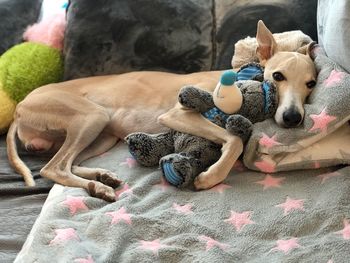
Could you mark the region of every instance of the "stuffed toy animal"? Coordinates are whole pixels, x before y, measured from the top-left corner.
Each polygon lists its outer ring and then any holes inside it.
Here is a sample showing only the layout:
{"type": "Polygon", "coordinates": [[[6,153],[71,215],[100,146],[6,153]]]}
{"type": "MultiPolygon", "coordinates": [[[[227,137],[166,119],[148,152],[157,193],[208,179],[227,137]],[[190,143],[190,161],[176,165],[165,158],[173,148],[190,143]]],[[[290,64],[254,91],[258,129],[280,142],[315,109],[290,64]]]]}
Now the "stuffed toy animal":
{"type": "MultiPolygon", "coordinates": [[[[234,135],[238,136],[246,143],[251,133],[253,123],[262,121],[268,118],[273,117],[277,109],[278,103],[278,98],[276,88],[273,83],[266,81],[246,80],[249,79],[257,79],[261,80],[263,73],[262,68],[256,64],[250,64],[241,68],[237,74],[232,71],[224,72],[219,83],[212,94],[192,86],[187,86],[181,89],[179,95],[179,101],[183,106],[197,111],[214,123],[225,128],[234,135]],[[234,96],[229,96],[230,92],[234,96]]],[[[218,160],[221,154],[221,146],[203,138],[171,130],[169,132],[157,134],[133,133],[126,137],[130,152],[135,159],[143,166],[154,166],[159,164],[167,181],[173,185],[180,187],[188,186],[201,172],[218,160]]]]}
{"type": "Polygon", "coordinates": [[[2,55],[0,59],[0,134],[5,133],[13,119],[13,114],[17,103],[21,101],[29,93],[36,88],[47,84],[61,81],[63,78],[63,57],[61,52],[63,45],[63,39],[65,24],[65,15],[61,13],[54,16],[46,18],[40,22],[28,28],[24,34],[24,39],[31,42],[22,43],[11,48],[2,55]]]}

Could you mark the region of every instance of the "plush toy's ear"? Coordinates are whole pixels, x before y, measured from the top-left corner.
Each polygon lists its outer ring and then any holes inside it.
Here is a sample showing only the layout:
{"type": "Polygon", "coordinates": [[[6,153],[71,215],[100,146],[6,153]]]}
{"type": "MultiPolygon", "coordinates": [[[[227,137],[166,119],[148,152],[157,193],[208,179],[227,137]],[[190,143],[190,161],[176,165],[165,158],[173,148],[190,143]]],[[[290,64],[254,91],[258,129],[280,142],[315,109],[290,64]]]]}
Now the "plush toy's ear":
{"type": "Polygon", "coordinates": [[[259,20],[257,26],[257,33],[256,37],[258,45],[256,51],[256,53],[259,59],[260,63],[260,64],[264,66],[267,60],[271,58],[275,53],[277,50],[277,44],[272,34],[269,30],[265,25],[262,20],[259,20]]]}

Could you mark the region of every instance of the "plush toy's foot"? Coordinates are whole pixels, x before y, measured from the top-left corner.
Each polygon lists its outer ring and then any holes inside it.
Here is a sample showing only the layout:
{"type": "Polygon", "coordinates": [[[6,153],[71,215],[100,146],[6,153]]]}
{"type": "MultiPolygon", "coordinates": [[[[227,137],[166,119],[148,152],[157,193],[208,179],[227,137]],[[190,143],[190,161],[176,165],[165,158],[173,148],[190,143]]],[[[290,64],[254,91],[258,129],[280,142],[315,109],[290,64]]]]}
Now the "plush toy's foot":
{"type": "Polygon", "coordinates": [[[252,132],[253,124],[246,118],[241,115],[237,114],[233,115],[232,115],[227,119],[226,126],[226,130],[230,132],[230,133],[239,137],[242,139],[243,143],[247,142],[252,132]]]}
{"type": "Polygon", "coordinates": [[[160,166],[164,175],[165,179],[171,184],[177,187],[185,187],[189,185],[193,181],[194,177],[198,175],[198,162],[196,159],[179,154],[171,154],[164,157],[160,159],[160,166]]]}
{"type": "Polygon", "coordinates": [[[173,141],[170,134],[168,133],[153,135],[142,133],[133,133],[128,135],[125,139],[129,147],[129,152],[141,165],[146,166],[154,166],[158,165],[160,158],[165,155],[169,153],[174,151],[173,146],[173,141]]]}

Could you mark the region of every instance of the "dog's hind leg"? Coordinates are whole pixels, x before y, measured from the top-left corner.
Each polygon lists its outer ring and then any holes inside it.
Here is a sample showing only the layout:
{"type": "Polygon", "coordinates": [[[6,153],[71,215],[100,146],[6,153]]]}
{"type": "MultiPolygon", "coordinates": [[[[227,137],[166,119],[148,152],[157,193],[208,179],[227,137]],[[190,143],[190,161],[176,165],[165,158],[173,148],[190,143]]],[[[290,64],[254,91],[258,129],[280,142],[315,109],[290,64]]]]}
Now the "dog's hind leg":
{"type": "Polygon", "coordinates": [[[113,188],[115,188],[120,185],[121,181],[116,178],[116,174],[108,170],[99,168],[91,168],[79,166],[82,162],[90,158],[97,156],[106,152],[116,144],[120,139],[112,135],[101,133],[95,141],[89,146],[85,149],[83,151],[77,158],[74,162],[75,165],[72,168],[73,175],[74,174],[84,178],[98,181],[113,188]]]}
{"type": "Polygon", "coordinates": [[[92,195],[103,199],[107,201],[115,201],[115,196],[114,189],[100,182],[84,179],[72,173],[72,165],[77,156],[93,142],[101,133],[109,122],[110,121],[110,117],[104,109],[93,103],[85,100],[75,101],[80,104],[75,108],[80,110],[75,111],[66,128],[66,138],[62,146],[46,166],[40,172],[41,175],[63,185],[73,187],[81,187],[87,190],[92,195]]]}
{"type": "Polygon", "coordinates": [[[106,133],[102,133],[96,138],[94,142],[81,152],[78,156],[74,161],[74,165],[79,165],[84,161],[90,159],[90,158],[98,156],[106,152],[112,148],[119,140],[116,136],[107,134],[106,133]]]}

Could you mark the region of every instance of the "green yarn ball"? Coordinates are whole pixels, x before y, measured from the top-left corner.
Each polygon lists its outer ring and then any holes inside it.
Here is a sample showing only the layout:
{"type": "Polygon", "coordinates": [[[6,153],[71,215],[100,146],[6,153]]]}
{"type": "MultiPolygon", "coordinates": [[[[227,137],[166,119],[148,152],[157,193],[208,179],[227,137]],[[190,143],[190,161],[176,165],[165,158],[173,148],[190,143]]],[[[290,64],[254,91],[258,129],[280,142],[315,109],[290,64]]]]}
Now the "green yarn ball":
{"type": "Polygon", "coordinates": [[[42,44],[27,42],[13,47],[3,54],[0,59],[0,80],[3,85],[3,89],[14,101],[19,102],[29,93],[36,88],[48,84],[62,81],[63,77],[63,58],[60,51],[54,48],[42,44]]]}

